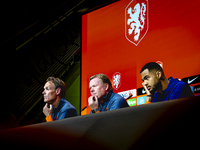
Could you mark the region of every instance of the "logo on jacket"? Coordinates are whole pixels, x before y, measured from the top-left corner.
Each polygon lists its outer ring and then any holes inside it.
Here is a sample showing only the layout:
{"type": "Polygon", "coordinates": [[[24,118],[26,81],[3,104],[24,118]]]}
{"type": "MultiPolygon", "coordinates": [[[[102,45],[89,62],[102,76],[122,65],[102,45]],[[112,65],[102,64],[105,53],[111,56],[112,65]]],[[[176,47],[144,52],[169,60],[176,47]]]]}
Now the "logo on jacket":
{"type": "Polygon", "coordinates": [[[112,79],[112,83],[114,84],[112,84],[114,89],[118,90],[121,85],[121,73],[117,72],[115,73],[114,74],[112,79]]]}
{"type": "Polygon", "coordinates": [[[128,41],[136,45],[137,46],[144,37],[146,34],[148,30],[148,0],[132,0],[128,5],[125,10],[125,35],[128,41]]]}

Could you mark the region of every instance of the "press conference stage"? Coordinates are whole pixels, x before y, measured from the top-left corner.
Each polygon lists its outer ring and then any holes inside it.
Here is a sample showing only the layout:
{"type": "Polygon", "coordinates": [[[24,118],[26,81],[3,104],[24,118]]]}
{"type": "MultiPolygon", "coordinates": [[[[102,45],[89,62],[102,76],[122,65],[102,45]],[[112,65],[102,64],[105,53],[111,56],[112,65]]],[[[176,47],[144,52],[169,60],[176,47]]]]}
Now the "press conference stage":
{"type": "Polygon", "coordinates": [[[199,147],[198,143],[199,141],[200,96],[196,97],[155,103],[133,107],[115,110],[88,115],[75,117],[56,121],[37,124],[0,131],[0,139],[1,147],[10,148],[33,149],[83,149],[90,149],[95,150],[99,149],[103,150],[107,149],[112,150],[145,149],[165,149],[169,148],[172,149],[189,148],[191,149],[199,147]]]}

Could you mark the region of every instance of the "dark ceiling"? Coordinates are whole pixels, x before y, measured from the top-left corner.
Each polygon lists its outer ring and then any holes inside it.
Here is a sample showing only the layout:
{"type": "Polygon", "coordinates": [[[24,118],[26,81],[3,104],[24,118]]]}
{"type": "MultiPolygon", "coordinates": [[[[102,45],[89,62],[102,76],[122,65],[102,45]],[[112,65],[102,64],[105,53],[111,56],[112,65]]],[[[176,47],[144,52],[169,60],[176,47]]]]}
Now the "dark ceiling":
{"type": "Polygon", "coordinates": [[[2,45],[9,41],[24,31],[28,28],[35,28],[36,25],[48,18],[54,18],[54,19],[63,13],[64,13],[68,10],[69,10],[78,4],[79,6],[77,11],[81,12],[80,14],[84,13],[87,10],[95,9],[96,8],[107,4],[117,0],[64,0],[54,1],[56,0],[49,1],[45,0],[43,1],[20,1],[22,2],[16,1],[9,1],[1,2],[1,11],[0,15],[1,21],[0,29],[1,37],[0,45],[2,45]],[[83,10],[84,11],[79,11],[79,10],[83,10]]]}

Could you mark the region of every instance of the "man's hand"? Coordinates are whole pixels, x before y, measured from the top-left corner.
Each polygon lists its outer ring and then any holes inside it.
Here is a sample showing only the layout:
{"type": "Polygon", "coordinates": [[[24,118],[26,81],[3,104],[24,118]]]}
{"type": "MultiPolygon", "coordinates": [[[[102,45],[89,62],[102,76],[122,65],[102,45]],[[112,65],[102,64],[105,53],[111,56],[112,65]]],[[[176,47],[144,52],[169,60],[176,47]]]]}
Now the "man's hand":
{"type": "Polygon", "coordinates": [[[144,88],[147,94],[147,98],[145,99],[149,102],[152,102],[153,98],[153,96],[148,89],[144,83],[143,81],[142,85],[144,88]]]}
{"type": "Polygon", "coordinates": [[[148,90],[146,85],[145,85],[143,81],[142,85],[144,88],[147,94],[147,95],[151,95],[150,91],[148,90]]]}
{"type": "Polygon", "coordinates": [[[49,104],[47,102],[43,108],[43,113],[44,113],[46,117],[52,114],[53,109],[52,104],[49,104]],[[48,109],[48,104],[50,107],[48,109]]]}
{"type": "Polygon", "coordinates": [[[88,103],[90,108],[93,109],[98,109],[99,108],[98,99],[96,96],[90,96],[88,99],[88,103]]]}

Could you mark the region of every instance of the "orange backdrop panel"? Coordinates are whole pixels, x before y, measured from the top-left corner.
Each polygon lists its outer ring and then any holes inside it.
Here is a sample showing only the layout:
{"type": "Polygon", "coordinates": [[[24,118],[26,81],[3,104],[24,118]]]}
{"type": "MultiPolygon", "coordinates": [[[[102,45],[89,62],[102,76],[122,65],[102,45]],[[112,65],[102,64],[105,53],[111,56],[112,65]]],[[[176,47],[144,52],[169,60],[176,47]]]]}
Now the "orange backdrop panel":
{"type": "MultiPolygon", "coordinates": [[[[165,1],[151,0],[148,1],[144,0],[147,5],[146,18],[147,30],[146,34],[137,46],[127,40],[126,35],[127,22],[126,18],[127,14],[126,8],[131,2],[136,4],[142,2],[142,0],[121,0],[114,3],[89,13],[82,16],[82,60],[81,83],[81,109],[88,105],[87,100],[90,95],[89,88],[89,77],[98,73],[105,73],[111,80],[114,73],[119,71],[121,74],[121,84],[120,88],[114,91],[116,93],[142,87],[141,83],[142,83],[140,76],[140,70],[145,63],[153,61],[161,61],[163,64],[163,68],[166,75],[168,77],[172,76],[180,79],[191,76],[200,74],[200,29],[199,31],[200,23],[200,0],[194,0],[190,1],[186,0],[169,0],[165,1]]],[[[91,111],[88,107],[82,114],[87,114],[91,111]]]]}

